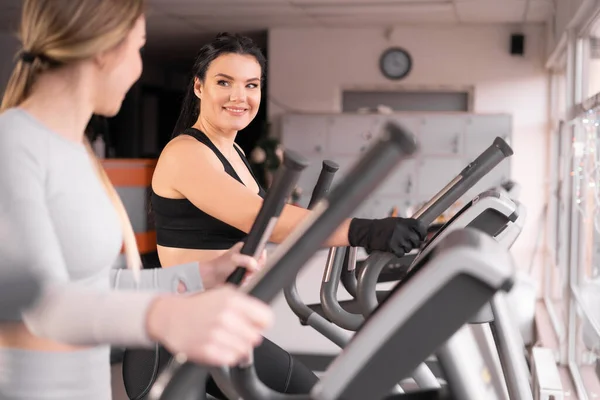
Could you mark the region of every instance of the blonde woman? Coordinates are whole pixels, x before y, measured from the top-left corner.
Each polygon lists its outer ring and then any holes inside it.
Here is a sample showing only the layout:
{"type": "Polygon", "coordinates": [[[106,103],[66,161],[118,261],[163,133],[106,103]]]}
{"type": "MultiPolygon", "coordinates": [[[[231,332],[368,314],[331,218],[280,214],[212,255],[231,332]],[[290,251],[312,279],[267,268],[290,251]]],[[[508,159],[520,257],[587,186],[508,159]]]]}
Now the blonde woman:
{"type": "Polygon", "coordinates": [[[197,362],[218,365],[233,365],[262,341],[262,334],[271,324],[272,313],[266,305],[221,284],[238,263],[254,271],[260,263],[239,253],[239,244],[212,261],[187,263],[168,269],[139,271],[140,260],[131,226],[119,198],[84,140],[84,130],[92,114],[111,116],[116,114],[126,93],[141,74],[142,64],[139,52],[145,41],[144,0],[24,0],[21,26],[22,49],[0,107],[0,269],[7,272],[26,267],[44,279],[44,294],[34,307],[14,316],[13,321],[0,325],[0,398],[14,400],[110,400],[109,345],[143,347],[160,342],[172,352],[181,352],[197,362]],[[124,241],[129,269],[111,269],[124,241]],[[177,293],[213,288],[205,293],[182,295],[177,293]]]}

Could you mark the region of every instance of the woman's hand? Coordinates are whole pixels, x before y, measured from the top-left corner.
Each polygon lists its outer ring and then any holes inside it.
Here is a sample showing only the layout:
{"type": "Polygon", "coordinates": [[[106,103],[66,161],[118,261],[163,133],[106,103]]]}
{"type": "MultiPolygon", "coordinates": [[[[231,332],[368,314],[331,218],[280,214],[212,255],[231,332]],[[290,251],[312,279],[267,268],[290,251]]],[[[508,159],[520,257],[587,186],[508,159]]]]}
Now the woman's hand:
{"type": "Polygon", "coordinates": [[[257,262],[258,266],[257,270],[253,271],[247,271],[241,284],[241,286],[244,286],[252,277],[256,272],[262,270],[266,264],[267,258],[267,252],[265,248],[261,254],[261,255],[257,262]]]}
{"type": "Polygon", "coordinates": [[[247,295],[227,284],[216,289],[188,296],[178,296],[166,295],[160,297],[152,303],[147,315],[147,332],[151,339],[162,344],[173,354],[184,353],[192,362],[215,366],[229,366],[236,365],[247,357],[255,347],[261,343],[263,332],[271,326],[274,314],[268,305],[253,297],[247,295]]]}
{"type": "Polygon", "coordinates": [[[240,253],[243,243],[239,242],[222,255],[210,261],[200,263],[200,269],[204,287],[210,289],[224,283],[227,278],[238,266],[246,268],[247,272],[244,279],[246,279],[263,267],[266,261],[266,252],[262,253],[258,261],[249,255],[243,255],[240,253]]]}
{"type": "Polygon", "coordinates": [[[427,227],[419,220],[412,218],[389,217],[382,219],[369,219],[353,218],[351,221],[348,234],[348,239],[351,246],[358,247],[362,247],[369,253],[376,251],[390,252],[395,254],[397,257],[401,257],[413,250],[419,248],[426,237],[427,233],[427,227]]]}

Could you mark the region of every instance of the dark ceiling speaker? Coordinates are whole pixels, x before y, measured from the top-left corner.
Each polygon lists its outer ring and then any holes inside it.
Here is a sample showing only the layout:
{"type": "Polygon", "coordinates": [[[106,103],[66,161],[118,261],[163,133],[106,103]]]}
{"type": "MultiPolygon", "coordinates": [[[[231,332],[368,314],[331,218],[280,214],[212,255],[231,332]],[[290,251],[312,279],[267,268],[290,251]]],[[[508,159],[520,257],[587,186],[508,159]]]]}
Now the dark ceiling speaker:
{"type": "Polygon", "coordinates": [[[511,55],[524,55],[525,36],[522,34],[512,34],[511,36],[510,47],[510,51],[511,55]]]}

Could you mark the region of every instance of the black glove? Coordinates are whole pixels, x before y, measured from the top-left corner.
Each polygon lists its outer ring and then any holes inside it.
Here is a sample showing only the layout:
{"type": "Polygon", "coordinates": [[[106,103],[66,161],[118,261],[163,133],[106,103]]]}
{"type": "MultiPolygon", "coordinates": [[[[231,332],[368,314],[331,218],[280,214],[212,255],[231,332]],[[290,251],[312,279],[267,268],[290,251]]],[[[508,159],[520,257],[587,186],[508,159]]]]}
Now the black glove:
{"type": "Polygon", "coordinates": [[[418,248],[427,235],[427,228],[423,223],[418,220],[410,218],[406,218],[388,217],[383,219],[365,219],[355,218],[351,220],[348,237],[351,246],[356,247],[362,247],[369,253],[373,251],[393,252],[397,257],[401,257],[415,248],[418,248]]]}

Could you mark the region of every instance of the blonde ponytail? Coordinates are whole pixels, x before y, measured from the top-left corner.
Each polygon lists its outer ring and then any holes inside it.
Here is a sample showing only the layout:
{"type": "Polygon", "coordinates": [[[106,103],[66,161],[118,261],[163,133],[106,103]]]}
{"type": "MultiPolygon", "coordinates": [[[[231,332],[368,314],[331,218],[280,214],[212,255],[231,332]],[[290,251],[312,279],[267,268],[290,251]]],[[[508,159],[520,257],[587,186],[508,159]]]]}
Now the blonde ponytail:
{"type": "Polygon", "coordinates": [[[89,141],[85,139],[86,148],[96,168],[96,172],[114,207],[117,212],[120,221],[125,251],[125,255],[128,268],[132,270],[137,279],[139,272],[142,268],[142,263],[133,228],[121,199],[100,162],[93,151],[89,141]]]}
{"type": "Polygon", "coordinates": [[[36,60],[32,63],[27,63],[20,59],[19,59],[9,79],[0,107],[0,113],[10,108],[15,107],[22,103],[29,95],[36,75],[43,69],[40,61],[36,60]]]}
{"type": "Polygon", "coordinates": [[[0,112],[19,105],[29,96],[35,80],[39,74],[46,70],[89,58],[108,50],[122,43],[137,20],[144,12],[145,0],[52,0],[23,0],[19,36],[23,49],[18,55],[17,64],[12,73],[0,106],[0,112]]]}

